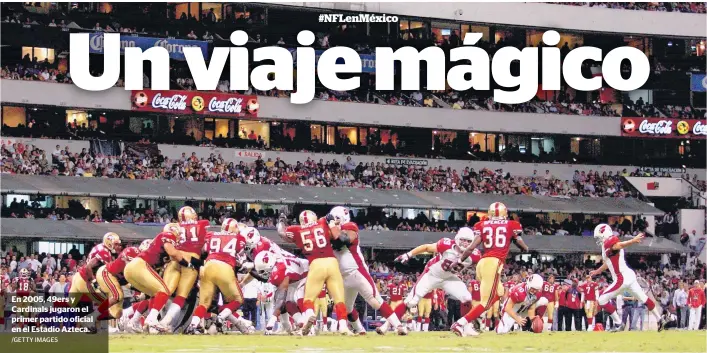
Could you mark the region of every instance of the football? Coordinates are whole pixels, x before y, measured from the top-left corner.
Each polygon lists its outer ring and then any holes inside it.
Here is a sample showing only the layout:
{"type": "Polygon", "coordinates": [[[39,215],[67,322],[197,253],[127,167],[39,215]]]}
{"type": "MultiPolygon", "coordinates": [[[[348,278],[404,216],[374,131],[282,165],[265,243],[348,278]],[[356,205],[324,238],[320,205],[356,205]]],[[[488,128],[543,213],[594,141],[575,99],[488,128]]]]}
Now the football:
{"type": "Polygon", "coordinates": [[[541,333],[543,330],[544,326],[544,322],[542,318],[538,316],[536,316],[534,320],[533,318],[532,326],[531,328],[534,333],[541,333]]]}

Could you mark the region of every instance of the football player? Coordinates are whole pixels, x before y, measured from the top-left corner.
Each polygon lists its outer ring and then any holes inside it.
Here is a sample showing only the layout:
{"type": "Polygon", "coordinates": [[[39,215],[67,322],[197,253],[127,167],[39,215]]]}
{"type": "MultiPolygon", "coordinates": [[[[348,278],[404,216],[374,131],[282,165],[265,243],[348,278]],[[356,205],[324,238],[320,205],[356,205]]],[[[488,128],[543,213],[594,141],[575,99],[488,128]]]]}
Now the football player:
{"type": "Polygon", "coordinates": [[[70,296],[75,297],[80,296],[80,300],[85,302],[92,301],[99,304],[106,300],[105,296],[100,290],[99,285],[95,278],[95,272],[101,266],[113,260],[113,254],[121,250],[121,242],[120,237],[115,233],[109,232],[103,235],[102,243],[94,246],[88,255],[86,263],[78,269],[76,274],[72,277],[69,293],[70,296]]]}
{"type": "Polygon", "coordinates": [[[404,327],[390,305],[383,300],[370,274],[359,245],[358,225],[350,220],[350,211],[345,207],[339,206],[334,208],[329,212],[339,224],[350,240],[350,245],[346,246],[339,241],[334,241],[335,250],[334,254],[339,262],[339,267],[344,281],[345,301],[349,320],[357,333],[365,335],[365,330],[354,307],[356,298],[360,294],[367,303],[375,310],[380,310],[382,316],[402,335],[407,333],[404,327]]]}
{"type": "MultiPolygon", "coordinates": [[[[472,257],[463,262],[459,261],[462,255],[475,240],[474,232],[469,227],[463,227],[457,233],[454,240],[447,238],[440,239],[437,243],[423,244],[404,254],[397,257],[395,262],[407,263],[411,257],[424,253],[436,254],[427,264],[424,271],[415,284],[405,300],[403,305],[399,305],[395,310],[396,314],[400,317],[404,314],[406,309],[416,307],[422,298],[435,289],[441,288],[450,296],[461,302],[462,308],[470,308],[472,298],[466,285],[460,278],[459,273],[480,259],[482,254],[476,249],[469,252],[472,257]]],[[[465,326],[451,328],[463,331],[465,326]]],[[[381,326],[381,330],[388,330],[385,323],[381,326]]]]}
{"type": "Polygon", "coordinates": [[[98,285],[102,292],[107,294],[108,298],[101,303],[98,308],[98,312],[104,317],[108,312],[112,318],[119,319],[122,315],[122,308],[124,296],[122,285],[126,284],[123,274],[124,269],[127,263],[131,261],[140,254],[140,250],[136,247],[131,246],[124,249],[116,259],[100,267],[96,273],[98,285]]]}
{"type": "Polygon", "coordinates": [[[540,275],[532,274],[527,281],[516,285],[511,288],[508,296],[501,305],[501,318],[496,328],[497,334],[502,334],[510,332],[516,324],[523,328],[534,319],[536,314],[541,317],[544,313],[544,308],[547,304],[547,299],[541,296],[542,286],[544,281],[540,275]]]}
{"type": "Polygon", "coordinates": [[[595,227],[594,234],[594,238],[601,247],[602,253],[603,265],[599,268],[590,272],[590,276],[592,277],[600,274],[608,268],[611,274],[613,281],[607,288],[603,290],[597,301],[598,305],[610,315],[614,323],[613,331],[623,331],[624,325],[613,304],[609,303],[611,299],[626,291],[631,292],[638,301],[645,304],[648,309],[658,322],[658,331],[662,331],[664,323],[659,309],[651,298],[649,298],[637,282],[636,274],[626,263],[624,253],[624,248],[640,243],[644,239],[644,234],[640,233],[632,239],[621,242],[617,236],[613,235],[613,231],[609,225],[605,224],[600,224],[595,227]]]}
{"type": "Polygon", "coordinates": [[[170,294],[170,290],[154,268],[162,261],[162,254],[165,253],[174,261],[185,267],[191,266],[198,268],[201,264],[201,260],[197,258],[191,258],[188,263],[180,251],[176,249],[181,233],[181,229],[178,223],[170,223],[164,226],[163,231],[156,236],[147,248],[125,266],[124,273],[125,279],[131,284],[133,288],[151,297],[149,308],[149,313],[144,323],[147,328],[162,332],[170,331],[170,327],[165,327],[158,322],[158,315],[168,301],[170,294]]]}
{"type": "MultiPolygon", "coordinates": [[[[208,248],[209,254],[204,262],[200,282],[199,303],[192,316],[190,325],[185,331],[186,333],[195,332],[200,326],[207,313],[207,309],[211,304],[216,290],[220,291],[228,308],[223,308],[234,312],[239,308],[244,299],[241,288],[238,282],[235,271],[239,266],[240,253],[243,245],[236,224],[224,224],[226,232],[213,233],[209,241],[208,248]]],[[[255,330],[243,318],[239,318],[235,322],[237,328],[244,333],[250,333],[255,330]]]]}
{"type": "Polygon", "coordinates": [[[546,330],[552,330],[554,319],[555,307],[556,303],[559,299],[559,285],[555,283],[555,275],[550,275],[547,280],[543,285],[543,290],[541,295],[548,300],[547,309],[547,317],[546,330]]]}
{"type": "Polygon", "coordinates": [[[584,305],[584,309],[587,321],[587,331],[593,331],[594,327],[594,320],[596,305],[595,306],[598,290],[598,284],[592,280],[592,276],[586,276],[585,282],[582,283],[579,287],[579,291],[582,293],[584,305]]]}
{"type": "MultiPolygon", "coordinates": [[[[492,308],[494,303],[504,296],[504,289],[501,283],[500,278],[510,246],[511,242],[515,243],[524,252],[528,252],[528,247],[520,237],[522,226],[514,220],[509,220],[506,206],[502,203],[496,202],[490,205],[488,213],[489,219],[478,223],[474,225],[474,242],[468,247],[460,258],[463,262],[479,245],[483,244],[484,252],[476,267],[476,278],[480,281],[481,303],[470,310],[452,326],[452,331],[461,336],[464,332],[461,328],[465,327],[468,323],[476,320],[486,311],[492,308]]],[[[479,334],[472,326],[468,334],[474,336],[479,334]]]]}
{"type": "Polygon", "coordinates": [[[332,246],[332,240],[338,240],[347,246],[352,245],[347,234],[342,232],[338,222],[330,214],[325,218],[318,219],[314,212],[306,210],[299,214],[300,225],[285,227],[281,221],[278,225],[278,233],[284,233],[285,238],[294,243],[301,249],[303,254],[308,260],[310,265],[305,288],[305,295],[303,306],[307,320],[303,330],[303,335],[308,335],[312,326],[316,323],[316,317],[314,313],[314,303],[321,289],[325,284],[335,304],[334,309],[339,321],[339,333],[347,335],[352,334],[347,325],[347,312],[345,302],[343,279],[332,246]]]}
{"type": "MultiPolygon", "coordinates": [[[[198,276],[198,272],[193,266],[189,267],[182,266],[180,263],[173,261],[167,264],[163,275],[165,283],[170,291],[170,295],[175,294],[174,298],[169,306],[166,314],[160,322],[163,327],[171,328],[173,319],[181,310],[195,283],[198,276]]],[[[179,210],[178,215],[180,230],[180,237],[176,248],[188,263],[192,258],[201,259],[202,248],[204,247],[206,235],[209,224],[209,220],[198,220],[198,215],[192,207],[188,206],[184,206],[179,210]]]]}

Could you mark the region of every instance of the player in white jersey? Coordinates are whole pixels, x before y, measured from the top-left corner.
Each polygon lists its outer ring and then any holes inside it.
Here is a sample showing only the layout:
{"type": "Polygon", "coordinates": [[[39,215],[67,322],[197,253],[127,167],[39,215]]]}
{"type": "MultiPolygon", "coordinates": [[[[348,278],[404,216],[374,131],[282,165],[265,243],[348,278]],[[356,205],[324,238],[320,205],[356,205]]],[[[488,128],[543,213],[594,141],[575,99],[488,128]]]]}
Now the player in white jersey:
{"type": "Polygon", "coordinates": [[[427,263],[424,271],[402,304],[395,308],[395,312],[400,318],[408,308],[416,307],[421,298],[435,289],[441,288],[450,296],[461,302],[462,312],[466,312],[470,309],[472,298],[467,286],[459,277],[459,273],[464,269],[479,261],[481,254],[478,249],[474,249],[470,257],[459,266],[461,256],[474,240],[475,235],[471,228],[463,227],[457,233],[454,240],[447,238],[442,238],[436,243],[424,244],[396,258],[395,262],[406,263],[410,258],[423,253],[431,253],[436,255],[427,263]]]}
{"type": "Polygon", "coordinates": [[[615,331],[621,331],[625,328],[614,306],[609,301],[625,291],[631,292],[638,301],[645,304],[648,309],[658,322],[658,330],[662,331],[664,323],[660,314],[660,310],[655,304],[653,300],[649,298],[637,282],[636,274],[626,263],[624,252],[624,248],[640,243],[644,237],[644,233],[640,233],[632,239],[621,242],[618,237],[613,235],[613,232],[610,226],[606,224],[600,224],[595,227],[594,234],[595,239],[602,249],[602,253],[603,265],[599,268],[590,272],[590,276],[595,276],[600,274],[608,268],[611,274],[613,282],[601,292],[597,301],[599,306],[604,310],[611,315],[614,325],[611,329],[615,331]]]}
{"type": "Polygon", "coordinates": [[[504,334],[510,332],[516,324],[523,328],[529,322],[528,317],[531,321],[537,315],[541,317],[544,313],[544,309],[539,313],[539,308],[545,308],[548,302],[547,298],[541,297],[544,280],[539,274],[534,274],[529,277],[527,281],[516,285],[511,288],[507,297],[501,305],[501,318],[496,328],[497,334],[504,334]]]}
{"type": "Polygon", "coordinates": [[[338,261],[344,283],[345,299],[349,322],[351,322],[355,332],[359,334],[365,334],[365,329],[360,320],[358,312],[354,307],[356,298],[360,294],[367,303],[375,310],[380,310],[382,317],[401,335],[408,334],[406,329],[388,303],[383,300],[369,272],[359,245],[358,226],[350,220],[350,212],[346,207],[338,206],[330,210],[330,214],[340,225],[342,231],[347,233],[350,243],[345,245],[339,241],[333,241],[334,254],[338,261]]]}
{"type": "Polygon", "coordinates": [[[254,260],[255,270],[259,278],[264,278],[277,289],[274,294],[273,303],[275,310],[275,314],[269,320],[266,325],[266,332],[271,332],[277,317],[280,313],[282,307],[285,306],[287,313],[292,316],[297,324],[305,324],[299,312],[298,307],[301,307],[304,296],[304,290],[306,282],[306,277],[309,269],[298,259],[293,259],[281,257],[268,251],[263,251],[258,254],[254,260]]]}

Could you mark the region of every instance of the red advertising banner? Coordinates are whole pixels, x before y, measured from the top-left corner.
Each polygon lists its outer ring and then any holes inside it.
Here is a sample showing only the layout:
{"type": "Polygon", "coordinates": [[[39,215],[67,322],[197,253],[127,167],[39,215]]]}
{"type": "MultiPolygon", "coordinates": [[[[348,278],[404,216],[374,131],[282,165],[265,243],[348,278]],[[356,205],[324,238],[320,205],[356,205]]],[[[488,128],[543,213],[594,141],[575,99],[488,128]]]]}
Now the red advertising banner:
{"type": "Polygon", "coordinates": [[[169,90],[165,91],[141,90],[143,91],[133,91],[131,95],[132,109],[136,111],[157,112],[173,114],[192,114],[216,116],[256,118],[259,107],[257,96],[213,92],[169,90]]]}
{"type": "Polygon", "coordinates": [[[707,124],[704,120],[690,119],[654,118],[642,118],[622,118],[621,123],[621,136],[657,138],[671,138],[694,139],[707,139],[707,124]]]}

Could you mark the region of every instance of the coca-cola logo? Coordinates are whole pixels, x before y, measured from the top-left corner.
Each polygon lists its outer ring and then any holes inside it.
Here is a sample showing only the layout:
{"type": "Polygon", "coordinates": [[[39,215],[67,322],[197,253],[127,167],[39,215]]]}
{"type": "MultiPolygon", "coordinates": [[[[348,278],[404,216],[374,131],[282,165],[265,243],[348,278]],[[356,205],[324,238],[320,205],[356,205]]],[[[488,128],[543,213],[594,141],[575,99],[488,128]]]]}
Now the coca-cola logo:
{"type": "Polygon", "coordinates": [[[181,94],[176,94],[169,96],[164,96],[160,93],[156,93],[151,102],[153,108],[159,109],[176,110],[186,110],[187,106],[187,95],[181,94]]]}
{"type": "Polygon", "coordinates": [[[671,135],[673,130],[672,125],[672,121],[665,120],[661,120],[657,122],[652,123],[647,120],[643,120],[639,126],[639,133],[645,134],[658,135],[671,135]]]}
{"type": "Polygon", "coordinates": [[[213,97],[209,102],[208,110],[211,112],[227,113],[240,114],[241,112],[243,102],[243,98],[236,98],[232,97],[225,100],[220,100],[216,97],[213,97]]]}
{"type": "Polygon", "coordinates": [[[707,135],[707,124],[703,124],[701,121],[697,121],[694,125],[692,131],[694,135],[707,135]]]}

